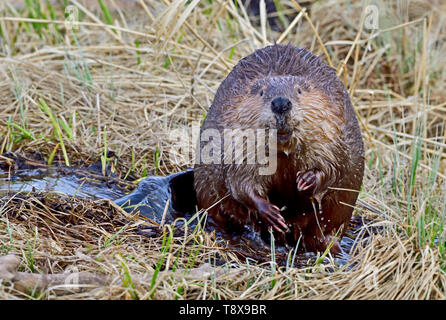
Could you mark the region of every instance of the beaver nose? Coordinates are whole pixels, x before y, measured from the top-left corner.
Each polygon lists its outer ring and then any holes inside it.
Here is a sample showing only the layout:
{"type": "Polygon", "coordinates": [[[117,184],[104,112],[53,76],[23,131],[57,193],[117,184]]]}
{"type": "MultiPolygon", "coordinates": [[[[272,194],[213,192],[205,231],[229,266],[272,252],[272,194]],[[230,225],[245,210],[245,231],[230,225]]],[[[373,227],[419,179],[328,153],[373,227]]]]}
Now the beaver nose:
{"type": "Polygon", "coordinates": [[[292,105],[291,101],[287,98],[283,97],[276,97],[278,98],[274,98],[271,103],[271,108],[274,113],[278,115],[286,114],[287,113],[291,110],[292,106],[292,105]]]}

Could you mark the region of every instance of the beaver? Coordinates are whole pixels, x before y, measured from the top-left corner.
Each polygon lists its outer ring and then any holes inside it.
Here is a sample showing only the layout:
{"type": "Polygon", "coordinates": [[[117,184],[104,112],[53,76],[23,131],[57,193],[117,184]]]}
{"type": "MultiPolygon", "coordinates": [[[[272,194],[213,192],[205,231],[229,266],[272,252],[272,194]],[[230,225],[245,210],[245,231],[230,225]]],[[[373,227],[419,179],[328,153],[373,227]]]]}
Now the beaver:
{"type": "MultiPolygon", "coordinates": [[[[239,61],[219,87],[211,106],[200,130],[200,142],[194,174],[194,187],[199,208],[206,209],[214,228],[243,232],[247,225],[259,233],[265,242],[270,241],[272,235],[277,243],[289,246],[299,244],[299,251],[324,251],[330,244],[332,253],[339,252],[340,247],[336,239],[340,239],[349,223],[362,182],[364,169],[364,149],[360,128],[347,91],[333,69],[305,48],[298,48],[291,44],[285,45],[276,44],[258,50],[239,61]],[[225,133],[244,129],[262,129],[276,134],[270,139],[277,144],[262,156],[264,158],[276,151],[276,169],[269,174],[260,174],[258,169],[265,163],[262,158],[254,163],[247,161],[249,150],[243,152],[242,161],[227,162],[228,151],[224,140],[225,133]],[[222,151],[218,161],[203,161],[203,153],[218,149],[222,151]],[[209,131],[219,133],[219,138],[209,138],[209,131]]],[[[266,143],[265,139],[257,143],[253,150],[266,143]]],[[[246,138],[241,146],[246,147],[246,138]]]]}

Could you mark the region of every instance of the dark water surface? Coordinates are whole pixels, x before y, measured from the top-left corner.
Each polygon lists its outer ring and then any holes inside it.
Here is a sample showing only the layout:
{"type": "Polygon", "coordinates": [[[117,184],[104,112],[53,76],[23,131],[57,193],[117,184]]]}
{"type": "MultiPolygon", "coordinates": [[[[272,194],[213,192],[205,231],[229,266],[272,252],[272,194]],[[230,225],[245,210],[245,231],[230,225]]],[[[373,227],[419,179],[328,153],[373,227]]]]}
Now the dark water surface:
{"type": "Polygon", "coordinates": [[[125,195],[125,191],[119,188],[114,184],[106,184],[103,179],[98,179],[97,175],[92,172],[79,170],[60,169],[49,167],[48,168],[28,169],[14,171],[13,176],[8,172],[0,170],[0,195],[4,195],[8,193],[25,192],[36,192],[61,193],[70,196],[95,200],[98,199],[114,199],[119,198],[125,195]]]}

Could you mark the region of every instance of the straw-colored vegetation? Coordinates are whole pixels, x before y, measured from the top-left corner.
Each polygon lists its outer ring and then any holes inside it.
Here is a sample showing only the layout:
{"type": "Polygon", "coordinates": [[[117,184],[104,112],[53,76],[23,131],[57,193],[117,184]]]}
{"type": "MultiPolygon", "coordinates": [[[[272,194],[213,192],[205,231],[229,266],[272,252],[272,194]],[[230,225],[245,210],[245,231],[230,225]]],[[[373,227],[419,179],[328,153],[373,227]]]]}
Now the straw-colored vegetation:
{"type": "Polygon", "coordinates": [[[444,299],[446,295],[445,203],[446,199],[446,80],[446,3],[442,1],[354,1],[334,0],[306,2],[302,8],[295,0],[280,1],[275,28],[271,28],[263,10],[259,19],[251,18],[239,1],[211,0],[68,1],[79,11],[79,24],[66,25],[63,1],[23,1],[0,1],[0,154],[11,151],[20,153],[39,152],[45,162],[76,165],[98,161],[113,167],[119,178],[172,173],[192,165],[192,160],[184,158],[174,162],[170,154],[185,142],[168,139],[174,129],[189,129],[192,122],[201,120],[210,106],[217,87],[240,58],[274,41],[308,47],[335,67],[350,94],[359,119],[366,148],[366,171],[356,215],[366,217],[382,228],[365,246],[356,248],[350,263],[343,266],[310,262],[305,268],[276,267],[271,256],[268,263],[258,264],[243,259],[217,242],[214,236],[199,230],[184,235],[171,227],[147,228],[147,223],[127,216],[111,203],[37,195],[0,201],[0,257],[13,252],[19,258],[17,272],[23,275],[87,273],[99,277],[87,286],[69,291],[65,284],[32,290],[13,287],[14,281],[4,281],[0,286],[0,298],[57,299],[77,298],[146,299],[444,299]],[[380,18],[376,29],[371,29],[370,12],[365,10],[367,4],[376,6],[380,18]],[[113,150],[118,157],[108,159],[107,150],[113,150]]]}

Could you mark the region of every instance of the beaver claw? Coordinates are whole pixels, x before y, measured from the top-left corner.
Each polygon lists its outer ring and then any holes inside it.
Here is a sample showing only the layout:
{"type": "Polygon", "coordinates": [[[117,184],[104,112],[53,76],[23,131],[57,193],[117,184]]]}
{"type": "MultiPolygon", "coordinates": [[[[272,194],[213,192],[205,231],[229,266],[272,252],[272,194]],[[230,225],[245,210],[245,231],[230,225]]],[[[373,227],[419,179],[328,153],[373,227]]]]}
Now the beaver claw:
{"type": "Polygon", "coordinates": [[[266,201],[258,205],[258,211],[263,222],[266,223],[276,230],[276,231],[284,233],[284,232],[288,231],[288,227],[287,226],[284,219],[280,213],[280,209],[276,206],[266,201]]]}
{"type": "Polygon", "coordinates": [[[316,174],[313,171],[309,170],[311,171],[301,172],[299,171],[296,175],[296,179],[297,187],[298,191],[313,191],[316,186],[317,178],[316,174]]]}

